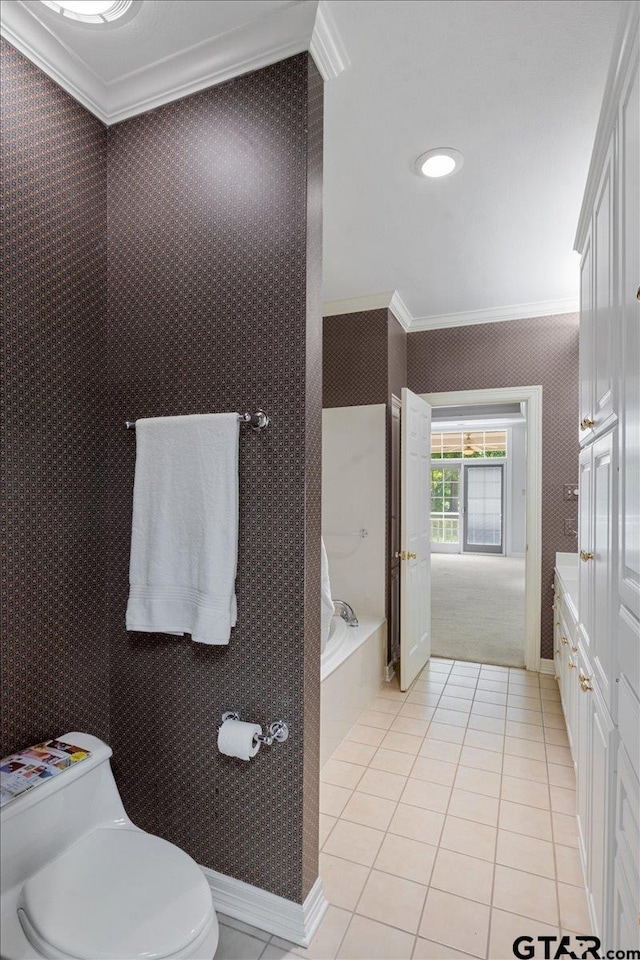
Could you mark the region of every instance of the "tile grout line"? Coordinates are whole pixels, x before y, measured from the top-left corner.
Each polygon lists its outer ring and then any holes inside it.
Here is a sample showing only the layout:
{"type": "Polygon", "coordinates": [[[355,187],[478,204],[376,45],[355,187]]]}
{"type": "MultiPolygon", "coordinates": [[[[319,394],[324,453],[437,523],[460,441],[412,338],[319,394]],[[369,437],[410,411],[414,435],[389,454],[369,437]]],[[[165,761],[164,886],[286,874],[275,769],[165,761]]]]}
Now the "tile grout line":
{"type": "MultiPolygon", "coordinates": [[[[438,836],[438,842],[435,844],[436,852],[428,883],[419,885],[426,887],[425,899],[418,924],[417,933],[413,934],[403,928],[395,926],[391,924],[383,924],[391,929],[398,930],[413,937],[414,941],[413,950],[414,953],[417,944],[417,940],[420,936],[420,929],[424,915],[428,894],[430,889],[438,889],[431,886],[431,881],[435,867],[436,860],[441,849],[447,850],[447,848],[441,848],[442,836],[447,816],[449,816],[449,810],[460,766],[466,766],[462,761],[462,756],[465,746],[470,746],[465,743],[467,734],[470,729],[476,729],[469,727],[469,722],[473,709],[473,704],[477,702],[485,702],[483,701],[476,701],[479,680],[483,677],[482,672],[482,666],[480,666],[473,686],[474,696],[469,702],[471,706],[464,725],[453,725],[457,729],[463,729],[462,740],[459,744],[455,741],[450,741],[442,740],[443,743],[453,743],[460,746],[460,750],[457,761],[454,763],[456,768],[452,782],[450,786],[450,792],[445,811],[432,811],[442,813],[443,817],[443,825],[440,829],[438,836]]],[[[454,661],[449,667],[449,671],[434,671],[430,679],[435,680],[438,676],[442,675],[444,682],[442,688],[438,694],[435,705],[432,709],[432,704],[423,704],[426,710],[432,710],[432,714],[427,720],[427,725],[425,733],[420,738],[421,742],[416,753],[411,755],[408,751],[406,755],[414,758],[407,774],[402,775],[405,781],[402,791],[397,800],[394,801],[395,805],[387,826],[382,832],[386,838],[387,835],[397,836],[389,833],[389,826],[393,820],[399,806],[402,802],[402,798],[409,780],[422,778],[412,778],[412,773],[415,768],[417,760],[424,756],[421,752],[427,740],[434,739],[438,742],[437,738],[428,738],[429,729],[434,721],[434,716],[440,705],[442,697],[446,695],[446,688],[449,683],[455,685],[456,677],[453,671],[457,661],[454,661]]],[[[495,884],[495,869],[497,865],[497,848],[501,805],[503,801],[502,790],[504,771],[506,743],[506,737],[510,735],[506,733],[506,715],[505,717],[505,731],[501,734],[502,744],[500,770],[500,789],[498,798],[498,820],[495,828],[496,832],[494,843],[493,868],[492,890],[491,901],[488,905],[489,909],[489,918],[487,948],[487,953],[491,934],[491,913],[493,909],[493,899],[495,884]]],[[[541,687],[539,682],[535,685],[538,696],[537,699],[540,704],[540,708],[539,712],[542,718],[542,723],[537,725],[541,727],[545,752],[545,764],[547,776],[547,791],[549,802],[549,813],[552,821],[552,813],[550,789],[551,785],[549,777],[549,761],[546,752],[546,726],[544,722],[544,715],[542,705],[541,687]]],[[[365,765],[350,763],[354,766],[363,766],[363,771],[358,780],[353,788],[350,788],[350,795],[343,808],[343,811],[336,818],[336,822],[342,818],[342,813],[352,798],[354,793],[358,792],[358,785],[367,769],[376,769],[371,767],[371,763],[379,750],[384,749],[394,750],[391,746],[385,747],[381,746],[387,734],[391,727],[384,729],[383,740],[376,746],[374,754],[365,765]]],[[[511,684],[510,679],[511,675],[507,672],[506,695],[507,703],[505,707],[505,715],[508,708],[508,700],[510,692],[513,688],[513,696],[517,696],[521,698],[524,693],[530,692],[534,684],[511,684]]],[[[354,916],[366,916],[363,914],[358,914],[357,909],[363,894],[367,883],[372,873],[375,869],[375,862],[379,854],[380,847],[378,849],[373,864],[369,867],[362,891],[354,909],[350,911],[351,915],[348,926],[340,942],[339,950],[342,945],[353,920],[354,916]]],[[[407,698],[415,687],[415,683],[413,683],[403,698],[388,698],[401,704],[393,715],[390,727],[399,718],[404,705],[411,702],[407,698]]],[[[556,899],[558,899],[558,886],[556,861],[555,840],[555,834],[552,825],[552,844],[554,848],[554,864],[556,891],[556,899]]],[[[323,848],[331,835],[335,826],[335,823],[331,828],[323,844],[323,848]]],[[[365,712],[372,709],[374,704],[369,704],[365,712]]],[[[384,870],[377,871],[392,876],[396,874],[389,874],[384,870]]],[[[542,874],[532,874],[533,876],[544,877],[542,874]]],[[[446,723],[446,721],[437,720],[434,722],[446,723]]],[[[483,768],[469,768],[481,771],[483,768]]],[[[358,821],[344,821],[351,823],[358,823],[358,821]]],[[[496,671],[497,675],[501,675],[502,671],[496,671]]],[[[378,693],[382,692],[386,688],[382,687],[378,693]]],[[[424,677],[422,672],[417,679],[424,677]]],[[[475,901],[471,898],[468,898],[474,902],[481,903],[481,901],[475,901]]],[[[516,721],[526,723],[526,720],[516,721]]],[[[427,756],[427,759],[437,759],[427,756]]],[[[394,751],[396,752],[405,753],[405,751],[394,751]]],[[[416,809],[430,809],[417,807],[416,809]]],[[[533,759],[531,758],[523,757],[523,759],[533,759]]],[[[528,778],[517,778],[525,780],[528,778]]],[[[384,843],[384,837],[383,840],[380,846],[384,843]]],[[[519,871],[527,873],[529,871],[519,871]]],[[[410,878],[400,878],[408,880],[410,878]]],[[[519,709],[528,709],[520,707],[519,709]]]]}

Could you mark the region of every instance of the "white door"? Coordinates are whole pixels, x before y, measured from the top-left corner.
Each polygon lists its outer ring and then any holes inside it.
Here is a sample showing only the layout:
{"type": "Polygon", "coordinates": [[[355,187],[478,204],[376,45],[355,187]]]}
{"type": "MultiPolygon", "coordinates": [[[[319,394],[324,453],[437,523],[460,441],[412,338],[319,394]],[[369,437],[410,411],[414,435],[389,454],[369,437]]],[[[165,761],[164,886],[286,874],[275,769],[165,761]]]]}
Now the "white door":
{"type": "Polygon", "coordinates": [[[430,537],[431,457],[431,405],[404,387],[402,393],[401,438],[401,511],[400,590],[400,686],[403,691],[408,688],[431,656],[431,615],[430,537]]]}

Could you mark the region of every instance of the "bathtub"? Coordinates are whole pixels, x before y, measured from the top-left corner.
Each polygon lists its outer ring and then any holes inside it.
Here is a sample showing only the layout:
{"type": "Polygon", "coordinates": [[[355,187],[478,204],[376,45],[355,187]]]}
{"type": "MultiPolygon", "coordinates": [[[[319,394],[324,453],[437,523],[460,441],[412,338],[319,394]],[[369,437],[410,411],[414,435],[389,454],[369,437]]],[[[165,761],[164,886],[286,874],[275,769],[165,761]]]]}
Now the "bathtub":
{"type": "Polygon", "coordinates": [[[376,695],[384,676],[387,650],[386,619],[364,616],[359,617],[359,626],[355,628],[349,626],[340,617],[334,616],[331,623],[329,638],[321,659],[321,710],[320,761],[323,766],[354,724],[376,695]]]}

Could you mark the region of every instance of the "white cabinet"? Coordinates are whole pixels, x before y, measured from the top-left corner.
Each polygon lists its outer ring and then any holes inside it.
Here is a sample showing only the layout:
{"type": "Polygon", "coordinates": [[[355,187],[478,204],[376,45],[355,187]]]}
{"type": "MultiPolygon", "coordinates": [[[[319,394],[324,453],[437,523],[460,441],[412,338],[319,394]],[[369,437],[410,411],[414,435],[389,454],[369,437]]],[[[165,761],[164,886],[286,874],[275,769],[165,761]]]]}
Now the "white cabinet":
{"type": "Polygon", "coordinates": [[[615,713],[614,651],[612,643],[612,627],[615,609],[614,596],[616,582],[614,566],[616,561],[617,519],[615,512],[615,494],[617,483],[615,471],[615,461],[617,457],[617,427],[597,439],[591,447],[593,461],[592,476],[593,482],[592,505],[592,545],[593,559],[580,564],[589,570],[591,581],[592,609],[591,617],[592,633],[590,640],[592,664],[600,692],[610,712],[615,713]]]}
{"type": "Polygon", "coordinates": [[[630,764],[624,745],[620,745],[618,752],[616,780],[614,824],[615,828],[615,855],[613,885],[612,922],[610,943],[614,949],[640,949],[640,926],[638,912],[638,902],[640,887],[640,830],[638,816],[640,805],[640,784],[630,764]]]}
{"type": "Polygon", "coordinates": [[[640,278],[640,114],[638,37],[636,33],[628,74],[622,92],[618,119],[619,141],[619,290],[620,363],[619,374],[620,426],[620,475],[619,593],[621,601],[636,618],[640,618],[640,379],[639,370],[640,344],[640,304],[636,296],[640,278]]]}
{"type": "Polygon", "coordinates": [[[573,683],[576,702],[574,716],[574,733],[576,774],[578,835],[582,862],[586,880],[590,910],[595,926],[595,933],[606,940],[608,936],[613,867],[611,854],[613,833],[613,789],[607,788],[613,785],[615,729],[605,704],[601,697],[592,670],[580,643],[573,683]]]}
{"type": "MultiPolygon", "coordinates": [[[[580,532],[578,692],[572,721],[580,845],[592,918],[604,945],[621,950],[638,950],[640,870],[640,791],[637,783],[640,766],[640,304],[637,298],[640,281],[640,101],[638,84],[640,17],[640,2],[633,0],[625,6],[607,83],[576,239],[576,248],[581,254],[580,387],[580,532]]],[[[565,685],[562,702],[569,711],[570,687],[565,685]]]]}
{"type": "Polygon", "coordinates": [[[617,517],[616,513],[617,491],[617,426],[582,448],[579,459],[579,590],[578,606],[583,645],[594,671],[600,692],[610,712],[615,715],[615,667],[612,635],[615,607],[614,596],[617,591],[616,565],[617,561],[617,517]]]}
{"type": "Polygon", "coordinates": [[[612,863],[608,853],[613,847],[612,815],[613,811],[613,791],[606,786],[613,782],[614,755],[614,728],[608,712],[599,694],[598,687],[592,683],[590,690],[588,684],[581,684],[579,696],[589,699],[590,742],[591,752],[589,806],[588,865],[588,887],[591,912],[601,936],[608,942],[609,937],[608,922],[608,900],[611,896],[612,863]]]}
{"type": "Polygon", "coordinates": [[[616,278],[614,270],[614,246],[616,235],[616,194],[614,176],[614,134],[610,139],[596,194],[592,221],[583,251],[581,270],[580,384],[580,429],[582,442],[587,442],[597,433],[607,428],[613,422],[615,405],[615,344],[614,333],[616,297],[616,278]]]}
{"type": "Polygon", "coordinates": [[[593,633],[593,570],[592,559],[594,555],[593,536],[593,448],[589,446],[581,450],[579,460],[579,536],[578,540],[580,561],[578,571],[579,586],[578,599],[579,621],[584,634],[587,651],[590,652],[590,644],[593,633]]]}

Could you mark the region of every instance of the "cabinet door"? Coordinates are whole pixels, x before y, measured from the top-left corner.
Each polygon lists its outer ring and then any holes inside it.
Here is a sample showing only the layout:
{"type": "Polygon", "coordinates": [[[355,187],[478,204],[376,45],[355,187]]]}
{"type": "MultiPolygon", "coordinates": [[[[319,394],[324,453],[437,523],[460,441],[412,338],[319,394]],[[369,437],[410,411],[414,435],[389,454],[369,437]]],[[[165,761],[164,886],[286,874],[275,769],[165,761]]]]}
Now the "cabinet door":
{"type": "Polygon", "coordinates": [[[593,613],[593,562],[590,558],[593,554],[593,446],[588,446],[581,451],[579,461],[579,551],[580,557],[578,569],[579,581],[579,595],[578,604],[581,630],[584,635],[583,639],[588,654],[593,633],[592,617],[593,613]]]}
{"type": "Polygon", "coordinates": [[[616,330],[615,315],[617,295],[614,268],[614,247],[616,232],[615,212],[616,198],[614,179],[614,140],[612,135],[596,197],[593,226],[593,324],[592,328],[593,382],[593,418],[595,431],[605,428],[614,411],[614,334],[616,330]]]}
{"type": "Polygon", "coordinates": [[[593,474],[593,514],[592,547],[593,559],[581,563],[582,567],[591,568],[592,599],[591,622],[593,631],[591,635],[591,661],[600,691],[610,711],[615,706],[612,702],[614,695],[614,651],[613,646],[615,606],[613,600],[613,593],[616,587],[614,576],[616,526],[617,520],[615,458],[617,454],[617,427],[598,439],[593,444],[592,468],[593,474]]]}
{"type": "Polygon", "coordinates": [[[620,239],[619,247],[621,348],[620,361],[620,499],[619,588],[621,600],[636,617],[640,618],[640,306],[636,295],[640,279],[640,150],[639,42],[636,35],[627,82],[622,94],[619,118],[619,181],[620,239]]]}
{"type": "Polygon", "coordinates": [[[579,845],[583,863],[587,864],[587,877],[589,862],[589,814],[591,787],[591,737],[592,733],[591,714],[591,703],[589,697],[580,690],[579,674],[589,677],[591,673],[588,663],[581,648],[578,655],[578,669],[571,672],[576,686],[576,709],[575,713],[577,734],[576,782],[577,796],[577,814],[579,845]]]}
{"type": "Polygon", "coordinates": [[[640,887],[640,785],[630,765],[625,749],[620,745],[618,752],[615,804],[615,840],[614,901],[612,907],[612,934],[611,941],[614,949],[640,949],[640,926],[638,922],[638,891],[640,887]]]}
{"type": "Polygon", "coordinates": [[[581,260],[580,285],[580,319],[579,338],[580,440],[584,442],[591,437],[592,431],[588,424],[594,419],[594,344],[593,289],[593,265],[592,232],[590,227],[586,240],[581,260]]]}
{"type": "Polygon", "coordinates": [[[614,786],[613,777],[612,748],[613,727],[604,703],[600,698],[596,687],[590,690],[581,687],[579,695],[588,700],[590,709],[589,715],[591,748],[588,847],[588,875],[592,914],[596,918],[598,935],[608,940],[608,904],[607,899],[610,895],[611,883],[609,875],[612,871],[612,857],[609,852],[612,839],[609,818],[612,810],[614,786]]]}

